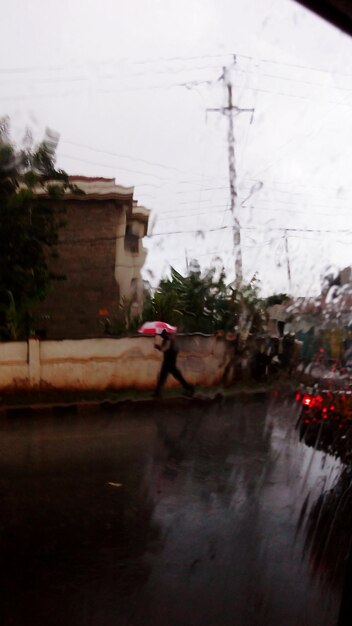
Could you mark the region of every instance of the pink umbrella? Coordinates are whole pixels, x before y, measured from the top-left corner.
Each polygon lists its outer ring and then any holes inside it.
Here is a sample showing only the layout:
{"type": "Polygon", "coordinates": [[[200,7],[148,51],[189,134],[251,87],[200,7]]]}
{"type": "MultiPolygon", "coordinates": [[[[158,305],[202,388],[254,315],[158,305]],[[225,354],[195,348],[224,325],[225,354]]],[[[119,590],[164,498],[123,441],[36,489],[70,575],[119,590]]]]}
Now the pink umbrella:
{"type": "Polygon", "coordinates": [[[169,333],[177,333],[177,327],[168,324],[164,322],[158,321],[153,321],[151,322],[145,322],[138,330],[139,333],[146,335],[150,335],[161,334],[162,331],[165,330],[169,333]]]}

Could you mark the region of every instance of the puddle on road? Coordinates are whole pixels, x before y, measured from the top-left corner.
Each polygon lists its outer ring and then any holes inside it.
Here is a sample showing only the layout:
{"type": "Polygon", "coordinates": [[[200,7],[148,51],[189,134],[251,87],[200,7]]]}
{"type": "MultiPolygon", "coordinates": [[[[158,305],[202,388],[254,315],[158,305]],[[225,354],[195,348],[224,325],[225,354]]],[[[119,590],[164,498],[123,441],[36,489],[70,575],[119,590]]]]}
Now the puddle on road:
{"type": "Polygon", "coordinates": [[[342,539],[334,529],[337,523],[334,514],[325,516],[325,524],[321,515],[322,498],[327,509],[335,510],[333,502],[345,470],[340,461],[299,441],[296,425],[295,407],[287,401],[269,405],[267,413],[262,405],[252,405],[210,409],[191,420],[186,416],[173,426],[162,417],[158,421],[159,453],[153,463],[153,481],[155,506],[153,518],[160,529],[163,541],[159,552],[153,556],[149,592],[157,588],[165,601],[156,609],[157,624],[171,614],[179,615],[175,623],[181,623],[188,606],[197,607],[196,623],[216,624],[213,610],[219,597],[226,608],[221,624],[232,624],[233,615],[237,615],[238,624],[336,624],[346,564],[349,536],[342,539]],[[329,554],[339,558],[339,563],[329,561],[329,554]],[[188,598],[181,605],[176,598],[188,598]],[[203,593],[201,601],[196,596],[203,593]]]}
{"type": "Polygon", "coordinates": [[[196,626],[274,626],[337,625],[352,527],[351,470],[338,459],[299,440],[296,406],[286,400],[235,403],[233,399],[200,406],[186,405],[175,410],[167,403],[148,407],[141,416],[139,407],[98,414],[86,421],[85,416],[37,421],[20,420],[9,432],[1,425],[0,480],[1,499],[7,515],[2,517],[0,595],[6,618],[15,626],[23,625],[30,610],[35,624],[47,622],[54,624],[103,623],[107,626],[180,626],[187,623],[196,626]]]}

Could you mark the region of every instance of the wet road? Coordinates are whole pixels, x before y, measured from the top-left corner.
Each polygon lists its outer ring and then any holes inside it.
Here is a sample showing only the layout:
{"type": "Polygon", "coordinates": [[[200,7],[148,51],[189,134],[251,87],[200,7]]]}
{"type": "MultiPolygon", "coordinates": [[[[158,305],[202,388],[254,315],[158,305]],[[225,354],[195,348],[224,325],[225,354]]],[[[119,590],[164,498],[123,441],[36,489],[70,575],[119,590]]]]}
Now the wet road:
{"type": "Polygon", "coordinates": [[[262,399],[244,404],[231,400],[206,404],[185,400],[172,407],[166,402],[144,404],[82,414],[20,416],[0,419],[0,605],[2,626],[235,626],[304,626],[337,624],[350,526],[342,532],[336,518],[336,504],[350,479],[339,461],[300,442],[295,427],[296,409],[291,400],[262,399]]]}

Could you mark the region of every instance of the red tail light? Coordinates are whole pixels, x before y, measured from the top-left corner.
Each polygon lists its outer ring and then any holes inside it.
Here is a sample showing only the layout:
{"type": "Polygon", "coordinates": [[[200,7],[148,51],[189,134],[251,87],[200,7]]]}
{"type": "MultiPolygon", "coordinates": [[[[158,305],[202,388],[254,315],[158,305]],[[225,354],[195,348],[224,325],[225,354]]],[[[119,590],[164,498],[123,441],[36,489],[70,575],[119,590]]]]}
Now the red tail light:
{"type": "Polygon", "coordinates": [[[307,395],[308,394],[304,395],[302,399],[302,403],[304,406],[311,407],[316,407],[320,408],[323,402],[323,397],[320,395],[315,396],[307,395]]]}
{"type": "Polygon", "coordinates": [[[308,395],[304,395],[302,399],[302,404],[305,406],[311,406],[312,404],[313,399],[312,397],[308,395]]]}

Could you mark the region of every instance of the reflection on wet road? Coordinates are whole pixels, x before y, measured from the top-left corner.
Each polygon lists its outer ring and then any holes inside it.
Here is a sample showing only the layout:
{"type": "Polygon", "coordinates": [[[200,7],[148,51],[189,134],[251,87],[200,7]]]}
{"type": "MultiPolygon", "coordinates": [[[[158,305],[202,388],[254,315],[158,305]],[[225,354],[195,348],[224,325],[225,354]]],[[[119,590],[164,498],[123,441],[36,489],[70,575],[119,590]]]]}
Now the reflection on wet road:
{"type": "Polygon", "coordinates": [[[1,507],[0,530],[0,598],[3,626],[45,625],[86,626],[304,626],[337,624],[350,525],[339,526],[338,505],[351,520],[345,502],[351,479],[339,461],[300,442],[295,425],[297,418],[295,404],[287,399],[262,399],[255,402],[237,403],[232,399],[208,404],[185,400],[171,407],[166,401],[79,415],[2,418],[0,425],[0,487],[1,507]]]}

